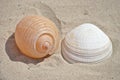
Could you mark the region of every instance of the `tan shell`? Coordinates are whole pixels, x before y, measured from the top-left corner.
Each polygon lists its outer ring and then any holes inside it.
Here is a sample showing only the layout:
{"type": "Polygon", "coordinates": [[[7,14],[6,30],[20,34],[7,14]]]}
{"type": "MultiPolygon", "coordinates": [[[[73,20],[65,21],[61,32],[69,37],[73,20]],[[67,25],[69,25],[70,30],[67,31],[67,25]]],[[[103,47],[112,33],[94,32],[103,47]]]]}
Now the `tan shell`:
{"type": "Polygon", "coordinates": [[[49,55],[53,54],[56,49],[58,48],[59,42],[59,32],[57,28],[53,22],[46,18],[41,16],[27,16],[25,17],[17,24],[15,34],[15,40],[18,47],[21,51],[24,54],[30,57],[35,58],[41,58],[47,56],[49,53],[49,55]]]}

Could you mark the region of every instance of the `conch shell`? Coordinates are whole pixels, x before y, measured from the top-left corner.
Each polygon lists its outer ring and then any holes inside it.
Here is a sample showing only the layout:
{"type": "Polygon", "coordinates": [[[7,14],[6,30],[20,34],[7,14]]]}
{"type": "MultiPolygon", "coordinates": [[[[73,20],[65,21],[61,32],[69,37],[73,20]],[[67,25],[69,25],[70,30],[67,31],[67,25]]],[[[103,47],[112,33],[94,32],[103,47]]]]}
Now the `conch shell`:
{"type": "Polygon", "coordinates": [[[21,51],[24,54],[30,57],[35,58],[42,58],[48,55],[49,55],[53,54],[56,49],[58,48],[59,44],[59,32],[57,28],[54,23],[50,20],[42,16],[27,16],[25,17],[17,24],[15,34],[15,40],[18,47],[21,51]]]}
{"type": "Polygon", "coordinates": [[[70,32],[68,33],[67,34],[62,42],[62,54],[64,58],[65,59],[69,62],[71,63],[82,62],[89,63],[93,62],[97,62],[107,58],[112,54],[112,45],[111,41],[107,35],[101,30],[96,26],[92,24],[88,23],[84,23],[86,24],[83,24],[77,27],[70,32]]]}

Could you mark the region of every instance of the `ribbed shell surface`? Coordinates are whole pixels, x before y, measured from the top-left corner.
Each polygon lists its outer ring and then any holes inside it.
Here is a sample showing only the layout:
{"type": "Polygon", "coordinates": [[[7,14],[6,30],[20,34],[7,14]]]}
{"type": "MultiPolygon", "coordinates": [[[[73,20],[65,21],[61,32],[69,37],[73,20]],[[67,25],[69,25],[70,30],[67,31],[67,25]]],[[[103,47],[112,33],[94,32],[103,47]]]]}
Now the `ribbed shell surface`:
{"type": "Polygon", "coordinates": [[[59,32],[57,28],[53,22],[46,18],[41,16],[27,16],[25,17],[17,24],[15,34],[15,40],[18,47],[21,51],[21,52],[30,57],[35,58],[40,58],[44,57],[49,54],[50,54],[50,55],[54,53],[54,51],[58,48],[59,42],[59,32]]]}
{"type": "Polygon", "coordinates": [[[112,54],[112,44],[110,39],[109,38],[104,32],[94,25],[89,23],[85,23],[87,24],[83,24],[77,27],[71,31],[67,34],[62,42],[62,53],[64,58],[71,63],[80,62],[96,62],[108,57],[112,54]]]}

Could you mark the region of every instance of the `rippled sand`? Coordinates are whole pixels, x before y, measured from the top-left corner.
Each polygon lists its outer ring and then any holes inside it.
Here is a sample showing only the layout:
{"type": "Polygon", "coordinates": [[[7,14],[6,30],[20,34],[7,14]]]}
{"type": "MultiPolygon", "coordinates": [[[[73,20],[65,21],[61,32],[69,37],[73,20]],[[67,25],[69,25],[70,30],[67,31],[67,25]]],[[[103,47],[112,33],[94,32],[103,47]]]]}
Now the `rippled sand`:
{"type": "Polygon", "coordinates": [[[120,80],[120,0],[0,0],[0,80],[120,80]],[[68,63],[62,58],[61,53],[60,46],[58,51],[53,55],[43,60],[42,59],[36,60],[27,57],[21,54],[21,53],[18,49],[15,43],[14,36],[15,28],[17,23],[26,15],[41,15],[45,16],[50,19],[56,24],[60,31],[61,35],[61,39],[64,39],[63,38],[67,32],[79,25],[83,23],[88,22],[92,23],[96,25],[104,31],[111,39],[113,43],[113,52],[112,56],[108,59],[102,62],[95,64],[85,64],[81,63],[71,64],[68,63]]]}

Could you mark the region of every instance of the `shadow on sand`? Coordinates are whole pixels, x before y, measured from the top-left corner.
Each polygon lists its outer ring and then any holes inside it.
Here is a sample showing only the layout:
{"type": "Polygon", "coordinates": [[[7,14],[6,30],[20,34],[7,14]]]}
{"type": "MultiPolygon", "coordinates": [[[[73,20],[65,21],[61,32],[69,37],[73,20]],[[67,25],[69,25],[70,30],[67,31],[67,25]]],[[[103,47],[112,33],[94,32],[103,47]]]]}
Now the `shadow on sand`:
{"type": "Polygon", "coordinates": [[[26,56],[22,54],[20,50],[18,48],[15,42],[14,34],[12,34],[8,39],[5,45],[5,49],[8,56],[9,56],[10,60],[18,62],[16,61],[21,62],[28,64],[33,63],[31,64],[36,64],[42,62],[46,57],[48,57],[47,55],[45,58],[39,59],[33,59],[26,56]]]}

